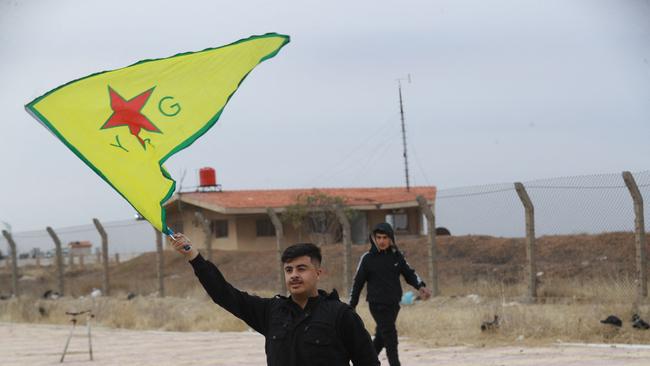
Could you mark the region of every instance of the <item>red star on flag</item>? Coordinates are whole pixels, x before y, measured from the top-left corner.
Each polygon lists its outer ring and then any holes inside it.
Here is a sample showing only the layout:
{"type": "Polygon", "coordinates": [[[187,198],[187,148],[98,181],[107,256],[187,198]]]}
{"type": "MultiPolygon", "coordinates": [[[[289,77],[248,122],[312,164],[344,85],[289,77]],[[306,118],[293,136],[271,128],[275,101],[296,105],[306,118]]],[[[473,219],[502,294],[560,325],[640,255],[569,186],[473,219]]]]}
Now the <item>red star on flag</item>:
{"type": "Polygon", "coordinates": [[[124,126],[128,126],[130,133],[135,136],[143,147],[145,147],[145,141],[139,136],[141,129],[161,133],[161,131],[145,116],[140,112],[153,92],[154,88],[148,90],[127,101],[123,98],[109,86],[110,103],[113,113],[101,129],[124,126]]]}

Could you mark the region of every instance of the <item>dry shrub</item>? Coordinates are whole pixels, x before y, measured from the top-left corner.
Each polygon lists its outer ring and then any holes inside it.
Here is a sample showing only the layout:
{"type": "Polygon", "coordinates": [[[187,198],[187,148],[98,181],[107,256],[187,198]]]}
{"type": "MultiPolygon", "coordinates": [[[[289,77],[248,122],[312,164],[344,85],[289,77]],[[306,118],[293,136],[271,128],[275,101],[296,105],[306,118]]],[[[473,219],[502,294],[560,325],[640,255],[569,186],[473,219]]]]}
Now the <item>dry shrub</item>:
{"type": "MultiPolygon", "coordinates": [[[[520,343],[530,345],[546,344],[559,341],[576,342],[650,343],[650,332],[633,329],[630,321],[632,314],[636,312],[647,318],[650,313],[650,305],[609,301],[599,302],[565,299],[555,302],[545,299],[546,303],[530,304],[505,296],[486,297],[474,294],[466,296],[440,297],[408,306],[402,306],[397,324],[400,335],[410,340],[437,346],[470,345],[478,346],[520,343]],[[491,320],[496,313],[502,319],[499,328],[490,332],[481,332],[480,325],[483,321],[491,320]],[[619,329],[598,322],[611,314],[615,314],[623,320],[624,326],[619,329]]],[[[69,324],[69,318],[64,312],[92,309],[97,316],[96,323],[102,326],[142,330],[147,329],[177,331],[243,331],[249,329],[244,323],[209,300],[205,294],[198,292],[188,298],[140,296],[130,300],[107,297],[74,299],[67,297],[56,300],[46,300],[23,297],[0,302],[0,322],[21,322],[69,324]]],[[[357,309],[370,333],[374,333],[374,323],[366,305],[363,301],[357,309]]],[[[616,288],[601,287],[600,291],[616,293],[616,288]]],[[[272,296],[271,292],[260,295],[272,296]]]]}
{"type": "MultiPolygon", "coordinates": [[[[650,316],[648,304],[635,304],[634,237],[632,233],[609,233],[598,235],[551,236],[539,238],[539,299],[537,304],[526,304],[517,297],[526,293],[525,274],[525,252],[522,239],[469,236],[440,238],[439,274],[442,297],[402,308],[397,322],[400,335],[435,345],[471,345],[511,344],[517,340],[524,343],[577,342],[650,343],[650,331],[638,331],[631,327],[630,318],[635,311],[647,320],[650,316]],[[480,332],[480,322],[491,320],[496,313],[502,319],[500,328],[492,332],[480,332]],[[620,329],[600,324],[599,320],[616,313],[625,323],[620,329]]],[[[55,267],[21,268],[20,288],[24,297],[0,302],[0,321],[69,324],[65,311],[93,308],[99,325],[122,328],[188,331],[239,331],[248,329],[245,324],[211,302],[196,279],[190,266],[178,254],[165,252],[165,286],[168,297],[163,299],[156,297],[157,284],[154,253],[149,253],[111,267],[111,297],[79,298],[102,284],[102,274],[99,266],[66,271],[66,297],[55,301],[37,298],[46,290],[56,288],[55,267]],[[126,300],[127,291],[140,295],[130,301],[126,300]]],[[[277,265],[275,252],[236,252],[214,251],[215,262],[234,286],[258,291],[267,289],[263,296],[272,296],[270,289],[276,286],[277,265]]],[[[325,272],[320,281],[324,289],[340,288],[342,269],[342,251],[339,245],[323,246],[325,272]]],[[[401,245],[412,265],[423,275],[427,267],[427,248],[425,239],[417,239],[401,245]]],[[[11,281],[8,269],[0,267],[0,294],[9,294],[11,281]]],[[[357,309],[373,334],[375,325],[363,301],[357,309]]],[[[353,246],[355,260],[366,250],[367,246],[353,246]]]]}
{"type": "Polygon", "coordinates": [[[207,299],[195,299],[143,297],[137,297],[132,300],[119,299],[107,297],[93,298],[78,299],[63,298],[55,300],[38,300],[25,298],[13,299],[0,302],[0,322],[18,322],[68,324],[71,318],[64,313],[92,309],[96,316],[95,321],[99,325],[116,328],[135,329],[141,330],[148,329],[176,331],[242,331],[248,328],[242,321],[236,318],[207,299]],[[43,309],[44,315],[39,311],[39,307],[43,309]]]}
{"type": "Polygon", "coordinates": [[[577,300],[601,302],[604,303],[619,303],[626,299],[631,299],[635,297],[636,284],[635,280],[629,276],[618,276],[614,277],[596,278],[588,280],[580,279],[560,278],[554,277],[540,282],[538,295],[542,298],[569,298],[577,300]]]}
{"type": "MultiPolygon", "coordinates": [[[[474,345],[474,346],[508,344],[516,341],[530,345],[546,344],[560,341],[568,342],[650,343],[650,331],[634,330],[630,321],[633,313],[650,314],[650,308],[647,304],[640,306],[617,304],[529,304],[514,301],[504,303],[500,301],[472,296],[471,297],[439,298],[402,307],[397,324],[399,334],[413,341],[419,341],[436,346],[474,345]],[[494,331],[482,332],[480,326],[482,322],[492,320],[495,314],[500,316],[500,327],[494,331]],[[616,314],[623,320],[624,326],[620,329],[598,322],[611,314],[616,314]]],[[[371,334],[374,332],[374,323],[366,306],[360,306],[358,310],[371,334]]]]}

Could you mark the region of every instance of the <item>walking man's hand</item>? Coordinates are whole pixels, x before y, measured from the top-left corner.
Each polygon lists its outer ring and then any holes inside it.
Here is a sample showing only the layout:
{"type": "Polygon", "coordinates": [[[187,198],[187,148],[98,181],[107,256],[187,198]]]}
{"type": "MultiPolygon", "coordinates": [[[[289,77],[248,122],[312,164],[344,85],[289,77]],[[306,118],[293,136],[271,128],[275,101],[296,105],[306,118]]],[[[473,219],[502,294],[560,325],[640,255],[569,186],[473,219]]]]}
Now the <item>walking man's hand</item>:
{"type": "Polygon", "coordinates": [[[421,287],[418,291],[419,292],[419,296],[422,300],[426,300],[430,298],[431,296],[431,291],[425,287],[421,287]]]}

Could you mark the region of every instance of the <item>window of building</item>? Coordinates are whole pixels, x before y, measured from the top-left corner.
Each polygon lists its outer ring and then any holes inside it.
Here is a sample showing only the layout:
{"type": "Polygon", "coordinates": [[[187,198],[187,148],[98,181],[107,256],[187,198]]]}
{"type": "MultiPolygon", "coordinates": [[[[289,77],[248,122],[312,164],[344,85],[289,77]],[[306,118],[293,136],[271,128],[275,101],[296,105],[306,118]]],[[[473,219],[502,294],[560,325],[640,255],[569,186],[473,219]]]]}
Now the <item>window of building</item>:
{"type": "Polygon", "coordinates": [[[397,231],[404,231],[408,230],[408,215],[405,213],[395,213],[387,215],[386,216],[386,221],[392,225],[394,230],[397,231]]]}
{"type": "Polygon", "coordinates": [[[263,218],[265,219],[260,219],[256,220],[256,233],[258,237],[269,236],[275,236],[275,228],[272,223],[270,219],[271,218],[263,218]]]}
{"type": "Polygon", "coordinates": [[[211,231],[215,238],[221,238],[228,237],[228,220],[211,220],[210,225],[211,231]]]}
{"type": "Polygon", "coordinates": [[[312,233],[321,234],[328,233],[329,226],[329,222],[327,213],[321,212],[317,212],[319,213],[314,213],[310,215],[310,221],[309,219],[310,228],[312,233]]]}

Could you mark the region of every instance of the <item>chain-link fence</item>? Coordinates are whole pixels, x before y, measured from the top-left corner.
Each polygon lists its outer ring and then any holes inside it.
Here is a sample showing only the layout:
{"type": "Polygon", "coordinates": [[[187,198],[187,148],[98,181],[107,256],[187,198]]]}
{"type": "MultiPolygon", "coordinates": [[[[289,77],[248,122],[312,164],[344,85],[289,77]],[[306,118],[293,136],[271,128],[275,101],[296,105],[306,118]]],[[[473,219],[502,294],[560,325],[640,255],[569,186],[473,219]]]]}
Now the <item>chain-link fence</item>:
{"type": "MultiPolygon", "coordinates": [[[[632,299],[638,294],[638,284],[635,233],[635,215],[632,197],[620,173],[611,174],[557,178],[532,181],[523,183],[534,207],[535,239],[535,264],[534,275],[537,295],[544,298],[567,298],[632,299]]],[[[492,296],[515,297],[525,295],[530,287],[526,239],[526,219],[524,207],[513,183],[506,183],[463,188],[443,189],[439,191],[435,202],[436,226],[448,229],[452,236],[438,236],[438,276],[441,293],[446,296],[476,294],[492,296]]],[[[145,221],[126,220],[103,223],[108,235],[110,256],[114,262],[114,254],[119,253],[122,260],[128,260],[128,254],[155,251],[155,236],[153,228],[145,221]]],[[[64,247],[72,241],[89,241],[93,244],[92,254],[84,259],[87,265],[97,262],[97,252],[101,247],[100,235],[91,223],[87,225],[55,229],[64,247]]],[[[46,266],[54,248],[52,239],[45,230],[14,233],[18,253],[24,255],[35,247],[44,253],[41,264],[46,266]]],[[[649,222],[650,170],[633,174],[644,201],[646,228],[649,222]]],[[[33,258],[18,259],[19,265],[33,263],[33,258]]],[[[0,248],[8,248],[5,238],[0,238],[0,248]]],[[[415,259],[426,269],[424,257],[415,259]]],[[[0,266],[8,268],[6,258],[0,266]]]]}
{"type": "MultiPolygon", "coordinates": [[[[534,206],[536,271],[538,295],[543,297],[606,298],[633,298],[637,288],[634,208],[632,198],[621,174],[610,174],[557,178],[531,181],[523,184],[534,206]]],[[[525,240],[525,209],[512,183],[439,190],[435,205],[437,225],[447,228],[453,236],[439,237],[441,273],[440,278],[443,293],[454,294],[477,293],[508,296],[525,293],[527,263],[525,240]]],[[[650,197],[650,170],[633,174],[642,195],[646,213],[650,197]]],[[[646,214],[645,218],[646,228],[649,220],[646,214]]]]}
{"type": "MultiPolygon", "coordinates": [[[[155,233],[153,228],[147,221],[125,220],[107,222],[103,224],[110,240],[109,253],[112,256],[117,253],[124,257],[139,253],[155,250],[155,233]]],[[[17,245],[17,251],[24,257],[34,257],[36,253],[40,253],[44,257],[53,256],[54,244],[52,239],[45,229],[37,230],[13,233],[13,237],[17,245]]],[[[101,237],[92,222],[88,224],[54,229],[65,249],[70,242],[87,241],[92,243],[91,254],[95,255],[101,248],[101,237]]],[[[5,237],[0,237],[0,248],[8,248],[5,237]]]]}
{"type": "MultiPolygon", "coordinates": [[[[89,224],[55,229],[53,230],[61,244],[63,271],[65,275],[57,281],[57,260],[54,240],[46,230],[13,233],[11,236],[16,246],[18,276],[21,282],[19,287],[28,288],[30,293],[40,293],[60,287],[60,281],[65,282],[65,293],[74,296],[88,295],[94,287],[101,287],[103,270],[102,245],[101,236],[93,223],[89,224]],[[23,267],[27,268],[24,272],[23,267]]],[[[133,259],[143,253],[156,250],[156,236],[153,228],[147,221],[123,220],[103,223],[108,239],[108,263],[111,269],[115,264],[133,259]]],[[[0,261],[0,270],[7,279],[12,270],[11,258],[8,256],[0,261]]],[[[136,276],[129,281],[137,288],[141,278],[136,276]]],[[[9,248],[6,237],[1,237],[0,247],[9,248]]]]}

